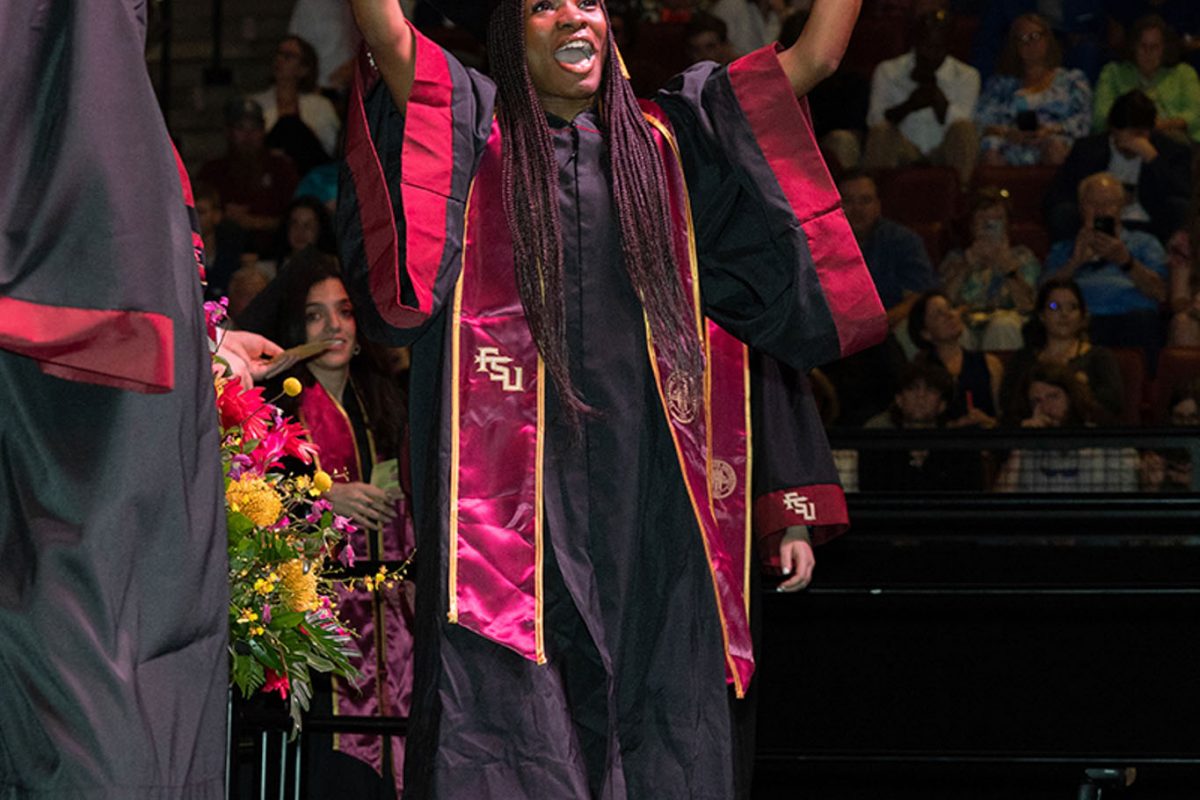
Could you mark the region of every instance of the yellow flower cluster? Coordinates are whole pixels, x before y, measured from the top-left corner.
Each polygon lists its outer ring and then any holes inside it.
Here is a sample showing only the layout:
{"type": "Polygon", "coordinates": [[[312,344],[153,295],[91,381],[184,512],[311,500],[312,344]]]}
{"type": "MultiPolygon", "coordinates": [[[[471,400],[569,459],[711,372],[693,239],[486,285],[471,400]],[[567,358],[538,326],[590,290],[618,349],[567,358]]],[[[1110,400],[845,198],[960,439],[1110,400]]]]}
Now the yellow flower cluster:
{"type": "Polygon", "coordinates": [[[254,581],[253,588],[258,594],[265,595],[269,595],[275,588],[276,583],[280,580],[280,576],[276,572],[272,572],[265,578],[259,578],[254,581]]]}
{"type": "Polygon", "coordinates": [[[316,609],[320,603],[317,591],[317,572],[312,564],[303,559],[294,559],[279,566],[279,571],[283,587],[283,595],[291,610],[299,612],[308,612],[316,609]]]}
{"type": "Polygon", "coordinates": [[[235,481],[231,481],[226,490],[226,497],[230,510],[240,512],[257,525],[263,527],[269,526],[278,521],[283,510],[282,502],[278,494],[268,482],[261,478],[247,473],[235,481]]]}
{"type": "Polygon", "coordinates": [[[381,567],[377,573],[373,576],[366,576],[363,580],[363,584],[367,591],[374,591],[378,589],[391,588],[394,586],[394,582],[389,575],[385,567],[381,567]]]}

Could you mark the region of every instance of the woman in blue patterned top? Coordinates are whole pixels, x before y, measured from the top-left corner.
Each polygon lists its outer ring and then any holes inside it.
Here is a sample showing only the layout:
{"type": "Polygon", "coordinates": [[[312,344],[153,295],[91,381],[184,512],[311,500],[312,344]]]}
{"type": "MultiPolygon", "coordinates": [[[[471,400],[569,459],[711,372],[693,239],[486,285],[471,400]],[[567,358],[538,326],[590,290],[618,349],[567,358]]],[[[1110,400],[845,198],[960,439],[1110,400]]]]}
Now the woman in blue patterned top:
{"type": "Polygon", "coordinates": [[[1037,14],[1024,14],[1014,21],[995,75],[985,83],[976,111],[976,121],[983,134],[981,145],[981,162],[988,165],[1062,164],[1075,140],[1087,134],[1090,128],[1092,93],[1086,78],[1080,70],[1061,68],[1061,49],[1045,19],[1037,14]]]}

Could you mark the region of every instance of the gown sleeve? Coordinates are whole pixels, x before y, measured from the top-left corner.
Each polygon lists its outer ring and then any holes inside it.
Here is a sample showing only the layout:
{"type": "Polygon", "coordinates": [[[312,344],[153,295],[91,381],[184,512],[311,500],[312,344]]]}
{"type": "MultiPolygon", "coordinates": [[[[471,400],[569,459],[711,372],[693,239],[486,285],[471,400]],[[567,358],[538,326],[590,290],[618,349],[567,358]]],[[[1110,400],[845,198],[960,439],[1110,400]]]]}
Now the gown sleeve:
{"type": "Polygon", "coordinates": [[[772,46],[751,53],[723,69],[705,61],[679,76],[654,98],[670,119],[678,142],[692,210],[703,302],[708,316],[741,340],[800,370],[844,357],[881,341],[886,333],[885,313],[841,206],[839,196],[817,146],[805,99],[797,100],[772,46]]]}
{"type": "Polygon", "coordinates": [[[405,115],[400,114],[366,50],[360,53],[353,78],[347,118],[345,154],[340,174],[337,219],[342,265],[365,332],[371,339],[401,347],[417,340],[450,295],[458,273],[464,228],[464,213],[468,192],[491,128],[495,97],[494,85],[485,77],[467,68],[416,30],[415,79],[405,115]]]}
{"type": "Polygon", "coordinates": [[[752,486],[754,496],[753,528],[764,563],[778,567],[778,541],[788,526],[808,525],[813,544],[821,544],[845,532],[849,525],[845,496],[810,381],[804,373],[793,369],[760,352],[751,353],[751,384],[754,463],[752,486]]]}

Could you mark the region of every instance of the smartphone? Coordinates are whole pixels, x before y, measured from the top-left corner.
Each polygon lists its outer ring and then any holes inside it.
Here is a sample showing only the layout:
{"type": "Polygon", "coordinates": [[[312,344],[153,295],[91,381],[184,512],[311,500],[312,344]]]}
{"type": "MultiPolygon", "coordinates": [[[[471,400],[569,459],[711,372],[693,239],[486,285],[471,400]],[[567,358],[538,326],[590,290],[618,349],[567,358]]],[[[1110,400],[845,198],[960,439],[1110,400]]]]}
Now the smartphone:
{"type": "Polygon", "coordinates": [[[1016,126],[1018,130],[1027,132],[1036,131],[1039,126],[1039,122],[1036,111],[1027,109],[1017,113],[1016,118],[1016,126]]]}
{"type": "Polygon", "coordinates": [[[1096,216],[1093,221],[1093,229],[1109,236],[1115,236],[1115,218],[1111,216],[1096,216]]]}

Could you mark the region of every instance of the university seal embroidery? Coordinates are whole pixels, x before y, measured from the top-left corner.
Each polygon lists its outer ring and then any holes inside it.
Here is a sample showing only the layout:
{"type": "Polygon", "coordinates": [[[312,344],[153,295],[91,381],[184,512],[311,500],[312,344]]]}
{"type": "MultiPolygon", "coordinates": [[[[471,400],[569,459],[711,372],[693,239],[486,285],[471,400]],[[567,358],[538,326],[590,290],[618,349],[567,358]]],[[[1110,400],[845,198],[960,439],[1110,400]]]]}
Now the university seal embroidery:
{"type": "Polygon", "coordinates": [[[667,380],[666,391],[669,411],[673,419],[680,424],[688,424],[695,420],[699,409],[700,401],[698,394],[697,380],[690,378],[681,371],[674,371],[667,380]]]}
{"type": "Polygon", "coordinates": [[[737,486],[737,478],[734,469],[728,462],[714,458],[712,474],[712,492],[714,500],[722,500],[732,495],[737,486]]]}

